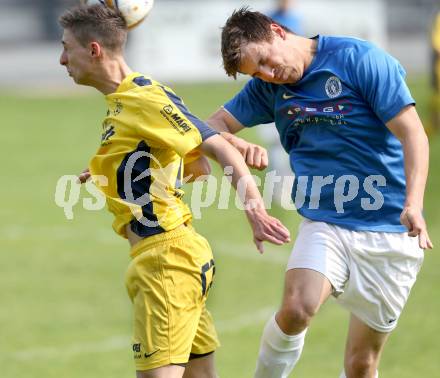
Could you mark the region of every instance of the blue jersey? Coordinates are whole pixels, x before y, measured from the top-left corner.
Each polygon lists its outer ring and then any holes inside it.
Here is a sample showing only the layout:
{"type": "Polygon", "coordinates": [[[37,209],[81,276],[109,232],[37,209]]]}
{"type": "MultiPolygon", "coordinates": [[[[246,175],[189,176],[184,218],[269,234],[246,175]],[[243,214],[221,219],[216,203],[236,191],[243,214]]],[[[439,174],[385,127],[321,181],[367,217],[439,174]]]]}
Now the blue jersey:
{"type": "Polygon", "coordinates": [[[292,190],[292,198],[299,213],[308,219],[332,223],[348,229],[390,232],[405,232],[406,228],[400,224],[399,217],[404,205],[406,184],[404,172],[403,153],[401,144],[385,125],[406,106],[415,103],[404,80],[405,72],[397,60],[368,42],[352,38],[317,36],[317,54],[299,82],[295,84],[279,85],[265,82],[256,78],[251,79],[242,91],[224,106],[243,126],[250,127],[260,124],[275,122],[283,146],[288,153],[295,180],[292,190]]]}

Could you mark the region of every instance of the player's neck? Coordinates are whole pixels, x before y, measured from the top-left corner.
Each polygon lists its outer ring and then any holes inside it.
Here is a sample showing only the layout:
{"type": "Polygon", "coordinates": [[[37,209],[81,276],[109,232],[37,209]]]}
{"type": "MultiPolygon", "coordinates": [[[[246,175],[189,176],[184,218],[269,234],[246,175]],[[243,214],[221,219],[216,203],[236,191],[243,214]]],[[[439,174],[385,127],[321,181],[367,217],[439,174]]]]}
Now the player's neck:
{"type": "Polygon", "coordinates": [[[115,92],[119,86],[126,76],[133,72],[131,69],[126,63],[124,59],[122,57],[109,60],[102,65],[98,68],[99,72],[95,76],[96,80],[92,86],[94,87],[105,95],[115,92]]]}
{"type": "Polygon", "coordinates": [[[302,61],[304,65],[304,70],[308,68],[316,54],[317,50],[317,44],[318,44],[316,39],[312,39],[292,34],[288,34],[289,36],[289,42],[292,49],[296,51],[295,57],[300,56],[302,61]]]}

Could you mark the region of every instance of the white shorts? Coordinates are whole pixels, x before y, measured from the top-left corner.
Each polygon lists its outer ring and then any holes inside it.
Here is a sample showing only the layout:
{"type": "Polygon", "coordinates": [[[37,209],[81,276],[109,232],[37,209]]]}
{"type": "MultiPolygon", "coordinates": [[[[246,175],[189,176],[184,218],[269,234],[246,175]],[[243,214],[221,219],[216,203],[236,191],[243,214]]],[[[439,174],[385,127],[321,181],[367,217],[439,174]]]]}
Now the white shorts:
{"type": "Polygon", "coordinates": [[[298,235],[287,265],[287,270],[298,268],[304,268],[318,271],[328,279],[333,287],[333,294],[338,302],[358,318],[370,327],[380,332],[390,332],[396,327],[398,319],[406,302],[417,275],[423,262],[424,252],[418,245],[418,237],[409,237],[407,233],[395,233],[360,231],[353,231],[323,222],[318,222],[305,219],[300,225],[298,235]]]}

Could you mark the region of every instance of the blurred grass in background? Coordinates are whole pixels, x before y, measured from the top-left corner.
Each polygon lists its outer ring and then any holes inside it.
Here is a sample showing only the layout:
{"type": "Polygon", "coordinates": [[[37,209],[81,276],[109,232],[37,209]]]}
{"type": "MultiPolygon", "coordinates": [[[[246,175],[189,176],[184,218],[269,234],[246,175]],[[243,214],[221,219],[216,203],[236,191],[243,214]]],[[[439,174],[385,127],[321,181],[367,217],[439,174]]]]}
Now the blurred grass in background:
{"type": "MultiPolygon", "coordinates": [[[[111,231],[112,216],[105,210],[97,212],[85,211],[79,203],[74,209],[74,219],[69,221],[54,201],[55,184],[62,175],[80,173],[98,146],[101,132],[100,122],[106,111],[105,102],[98,93],[87,95],[34,95],[30,94],[0,95],[0,111],[3,123],[1,159],[4,163],[0,193],[2,199],[0,237],[1,242],[0,271],[0,377],[5,378],[93,378],[101,376],[108,378],[134,377],[130,339],[131,331],[131,307],[124,286],[124,275],[128,262],[128,244],[111,231]]],[[[257,253],[244,215],[236,209],[221,210],[206,208],[194,226],[210,241],[216,256],[217,274],[209,305],[217,323],[222,344],[217,354],[217,366],[222,378],[243,378],[252,376],[261,331],[265,321],[278,306],[281,296],[285,264],[292,245],[279,248],[266,245],[266,253],[262,257],[257,253]]],[[[440,368],[438,357],[440,326],[436,316],[440,311],[440,301],[437,291],[439,280],[438,269],[440,258],[435,250],[426,254],[425,264],[397,330],[390,339],[382,361],[381,376],[389,378],[436,377],[440,368]]],[[[348,315],[330,301],[314,320],[308,336],[304,354],[295,372],[295,377],[327,378],[339,376],[342,365],[348,315]]],[[[243,85],[239,82],[226,84],[180,85],[173,87],[194,113],[205,119],[243,85]]],[[[425,204],[426,215],[434,244],[440,244],[440,205],[437,199],[440,177],[436,168],[440,163],[440,137],[431,138],[431,170],[425,204]]],[[[414,77],[410,84],[422,118],[428,120],[429,93],[427,79],[414,77]]],[[[299,217],[294,213],[274,208],[271,213],[280,217],[295,235],[299,217]]],[[[242,135],[261,143],[254,130],[245,130],[242,135]]],[[[190,199],[190,189],[185,197],[190,199]]],[[[84,191],[81,199],[88,196],[84,191]]]]}

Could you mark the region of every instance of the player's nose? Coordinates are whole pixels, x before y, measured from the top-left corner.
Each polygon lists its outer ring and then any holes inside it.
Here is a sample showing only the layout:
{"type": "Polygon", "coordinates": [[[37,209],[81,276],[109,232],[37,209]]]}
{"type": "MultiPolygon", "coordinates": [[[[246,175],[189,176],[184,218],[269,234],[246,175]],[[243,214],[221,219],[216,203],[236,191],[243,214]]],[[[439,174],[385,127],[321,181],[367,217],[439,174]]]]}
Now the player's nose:
{"type": "Polygon", "coordinates": [[[65,52],[63,51],[61,54],[60,59],[59,61],[61,65],[65,66],[67,63],[67,57],[65,52]]]}
{"type": "Polygon", "coordinates": [[[271,81],[274,79],[274,69],[271,68],[267,66],[264,66],[260,68],[260,72],[261,78],[262,80],[270,82],[271,81]]]}

